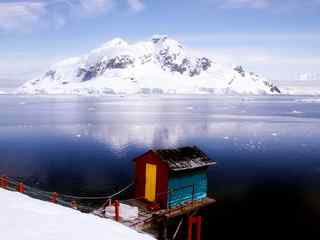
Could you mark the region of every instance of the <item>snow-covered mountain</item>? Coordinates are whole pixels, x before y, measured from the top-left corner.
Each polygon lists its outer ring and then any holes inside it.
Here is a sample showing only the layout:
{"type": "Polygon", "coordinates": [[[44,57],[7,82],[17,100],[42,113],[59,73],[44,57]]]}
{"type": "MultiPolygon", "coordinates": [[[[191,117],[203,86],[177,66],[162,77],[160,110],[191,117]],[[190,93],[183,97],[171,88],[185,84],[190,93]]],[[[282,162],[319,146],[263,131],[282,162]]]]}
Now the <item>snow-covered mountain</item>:
{"type": "Polygon", "coordinates": [[[179,42],[166,36],[156,35],[149,41],[130,44],[119,38],[114,39],[108,42],[84,56],[68,59],[56,64],[42,76],[27,82],[18,89],[18,93],[33,94],[116,94],[134,94],[138,93],[149,94],[173,93],[180,94],[188,93],[231,94],[280,94],[279,88],[264,78],[252,72],[247,72],[240,66],[233,68],[223,66],[208,57],[190,57],[179,42]]]}

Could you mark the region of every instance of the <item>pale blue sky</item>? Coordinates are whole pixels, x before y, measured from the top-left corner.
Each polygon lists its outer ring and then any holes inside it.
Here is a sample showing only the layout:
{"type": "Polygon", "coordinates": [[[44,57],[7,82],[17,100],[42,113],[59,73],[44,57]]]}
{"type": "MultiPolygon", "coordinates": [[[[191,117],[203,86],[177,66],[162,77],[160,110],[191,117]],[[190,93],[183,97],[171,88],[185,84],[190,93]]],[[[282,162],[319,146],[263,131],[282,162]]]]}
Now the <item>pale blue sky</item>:
{"type": "Polygon", "coordinates": [[[264,75],[273,80],[285,80],[296,79],[300,73],[309,72],[320,72],[320,0],[178,0],[78,0],[0,0],[0,86],[10,81],[13,85],[18,81],[14,79],[26,79],[35,76],[56,61],[64,58],[87,53],[91,49],[95,48],[114,37],[121,37],[131,42],[148,39],[155,33],[166,34],[177,39],[195,54],[204,54],[227,64],[242,64],[251,71],[255,71],[264,75]]]}

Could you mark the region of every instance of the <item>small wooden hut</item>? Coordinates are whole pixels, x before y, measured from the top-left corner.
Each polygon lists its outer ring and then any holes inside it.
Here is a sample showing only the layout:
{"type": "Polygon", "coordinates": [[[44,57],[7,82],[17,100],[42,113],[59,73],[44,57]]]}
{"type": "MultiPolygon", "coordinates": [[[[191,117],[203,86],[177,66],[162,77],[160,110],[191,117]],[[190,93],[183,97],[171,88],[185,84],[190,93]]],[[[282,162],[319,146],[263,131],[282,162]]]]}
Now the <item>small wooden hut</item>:
{"type": "Polygon", "coordinates": [[[135,173],[136,199],[143,199],[149,202],[159,204],[163,209],[172,208],[190,201],[206,199],[207,195],[207,171],[208,167],[215,164],[216,162],[209,159],[208,156],[195,146],[172,149],[167,149],[151,150],[140,156],[134,159],[135,165],[135,173]]]}

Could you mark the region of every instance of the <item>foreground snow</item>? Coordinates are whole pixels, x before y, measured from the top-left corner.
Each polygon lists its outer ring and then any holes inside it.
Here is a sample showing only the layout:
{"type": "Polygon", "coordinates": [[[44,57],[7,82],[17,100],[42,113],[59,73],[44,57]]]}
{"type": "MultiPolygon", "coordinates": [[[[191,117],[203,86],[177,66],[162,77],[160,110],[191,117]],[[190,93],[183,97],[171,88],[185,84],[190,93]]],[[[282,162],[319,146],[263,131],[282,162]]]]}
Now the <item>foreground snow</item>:
{"type": "Polygon", "coordinates": [[[190,57],[179,42],[166,36],[160,36],[156,35],[149,41],[130,44],[121,39],[117,38],[92,51],[88,55],[65,60],[56,64],[41,77],[31,80],[18,89],[16,93],[29,94],[69,94],[92,95],[115,94],[135,94],[139,93],[148,94],[220,94],[275,94],[280,93],[279,89],[266,79],[254,73],[245,71],[241,66],[232,68],[226,67],[206,57],[190,57]]]}
{"type": "Polygon", "coordinates": [[[48,240],[75,239],[79,240],[98,239],[127,240],[148,240],[154,239],[147,235],[141,234],[113,221],[96,217],[88,214],[84,214],[69,208],[30,198],[25,195],[0,189],[0,209],[1,215],[0,220],[1,238],[13,240],[19,239],[28,240],[48,240]]]}

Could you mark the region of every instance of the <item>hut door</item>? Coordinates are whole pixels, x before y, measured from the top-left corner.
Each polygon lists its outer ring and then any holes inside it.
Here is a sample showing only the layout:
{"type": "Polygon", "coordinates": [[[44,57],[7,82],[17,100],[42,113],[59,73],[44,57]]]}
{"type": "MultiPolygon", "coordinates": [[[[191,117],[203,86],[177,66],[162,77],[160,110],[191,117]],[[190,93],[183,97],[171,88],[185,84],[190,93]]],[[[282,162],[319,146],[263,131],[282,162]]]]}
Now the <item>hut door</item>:
{"type": "Polygon", "coordinates": [[[157,167],[156,165],[147,163],[146,166],[146,174],[145,193],[145,197],[147,201],[154,202],[156,199],[156,183],[157,167]]]}

